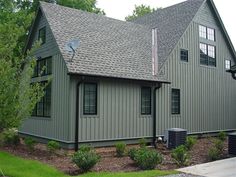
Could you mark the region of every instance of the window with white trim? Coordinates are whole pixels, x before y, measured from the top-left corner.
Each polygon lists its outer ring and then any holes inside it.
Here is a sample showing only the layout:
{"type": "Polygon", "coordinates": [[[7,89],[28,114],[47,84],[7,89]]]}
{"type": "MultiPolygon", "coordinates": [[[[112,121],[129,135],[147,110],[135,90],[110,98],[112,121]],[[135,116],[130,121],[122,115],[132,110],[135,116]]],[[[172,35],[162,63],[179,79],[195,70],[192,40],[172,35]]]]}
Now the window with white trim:
{"type": "Polygon", "coordinates": [[[225,62],[225,69],[229,70],[231,67],[231,61],[226,59],[225,62]]]}
{"type": "Polygon", "coordinates": [[[206,39],[207,37],[207,27],[200,25],[199,26],[199,36],[206,39]]]}

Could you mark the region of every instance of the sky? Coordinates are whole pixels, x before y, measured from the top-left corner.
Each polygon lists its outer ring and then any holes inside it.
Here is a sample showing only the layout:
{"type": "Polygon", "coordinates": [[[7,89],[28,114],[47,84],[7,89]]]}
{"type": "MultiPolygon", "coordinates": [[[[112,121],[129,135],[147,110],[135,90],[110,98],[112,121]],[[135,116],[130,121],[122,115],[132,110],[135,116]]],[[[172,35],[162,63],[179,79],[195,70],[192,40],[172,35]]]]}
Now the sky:
{"type": "MultiPolygon", "coordinates": [[[[126,16],[131,15],[133,10],[134,10],[135,5],[142,5],[140,4],[148,5],[153,8],[162,7],[162,8],[175,4],[185,1],[183,0],[97,0],[97,7],[104,9],[106,16],[117,19],[122,20],[124,20],[126,16]]],[[[236,8],[235,10],[236,5],[236,1],[234,0],[214,0],[214,2],[222,19],[228,33],[235,48],[236,48],[236,8]]]]}

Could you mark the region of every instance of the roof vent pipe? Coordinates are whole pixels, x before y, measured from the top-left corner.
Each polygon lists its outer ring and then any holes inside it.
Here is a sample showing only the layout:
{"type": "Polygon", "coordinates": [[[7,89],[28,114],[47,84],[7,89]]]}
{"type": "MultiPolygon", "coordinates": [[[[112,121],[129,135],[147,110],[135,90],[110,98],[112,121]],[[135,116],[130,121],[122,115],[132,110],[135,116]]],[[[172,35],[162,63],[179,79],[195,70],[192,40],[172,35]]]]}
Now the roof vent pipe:
{"type": "Polygon", "coordinates": [[[157,48],[157,29],[155,28],[153,29],[152,30],[152,73],[155,77],[157,75],[158,71],[158,58],[157,51],[158,53],[157,48]]]}

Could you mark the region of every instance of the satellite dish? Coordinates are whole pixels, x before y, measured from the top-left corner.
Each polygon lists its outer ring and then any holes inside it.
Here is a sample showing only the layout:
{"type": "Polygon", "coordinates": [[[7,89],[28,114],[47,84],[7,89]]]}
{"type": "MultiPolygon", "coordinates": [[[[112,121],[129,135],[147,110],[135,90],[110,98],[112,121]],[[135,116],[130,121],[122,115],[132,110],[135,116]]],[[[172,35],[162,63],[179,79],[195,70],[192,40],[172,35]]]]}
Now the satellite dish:
{"type": "Polygon", "coordinates": [[[72,61],[75,55],[76,50],[75,52],[75,50],[79,47],[80,42],[79,44],[79,39],[75,39],[70,41],[66,44],[65,50],[66,48],[66,51],[74,53],[73,54],[73,55],[71,59],[71,61],[72,61]]]}

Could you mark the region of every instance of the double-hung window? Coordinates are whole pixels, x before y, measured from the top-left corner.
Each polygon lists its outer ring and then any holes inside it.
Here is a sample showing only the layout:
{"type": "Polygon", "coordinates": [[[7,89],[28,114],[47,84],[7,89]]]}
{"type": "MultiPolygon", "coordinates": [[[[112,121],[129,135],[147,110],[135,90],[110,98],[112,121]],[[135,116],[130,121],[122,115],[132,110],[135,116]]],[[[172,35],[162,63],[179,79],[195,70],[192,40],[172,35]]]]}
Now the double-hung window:
{"type": "Polygon", "coordinates": [[[231,68],[231,60],[225,60],[225,69],[230,70],[231,68]]]}
{"type": "Polygon", "coordinates": [[[151,88],[149,87],[142,87],[141,90],[141,114],[146,115],[150,115],[151,113],[151,88]]]}
{"type": "Polygon", "coordinates": [[[83,109],[83,113],[86,115],[93,115],[97,114],[97,84],[95,83],[85,83],[84,86],[84,94],[83,109]]]}
{"type": "Polygon", "coordinates": [[[215,29],[211,28],[201,25],[199,25],[199,37],[213,41],[215,41],[215,29]]]}
{"type": "Polygon", "coordinates": [[[45,81],[44,81],[40,83],[44,88],[45,85],[44,91],[44,95],[38,103],[36,104],[32,114],[32,116],[41,117],[50,117],[51,115],[51,86],[50,82],[49,84],[45,81]],[[45,84],[48,84],[46,87],[45,84]]]}
{"type": "Polygon", "coordinates": [[[186,62],[188,62],[188,50],[182,49],[180,51],[180,60],[186,62]]]}
{"type": "Polygon", "coordinates": [[[172,89],[171,98],[171,113],[174,114],[180,114],[180,89],[172,89]]]}
{"type": "Polygon", "coordinates": [[[41,45],[45,43],[46,43],[46,27],[42,27],[44,28],[39,29],[38,36],[38,40],[41,41],[41,45]]]}

